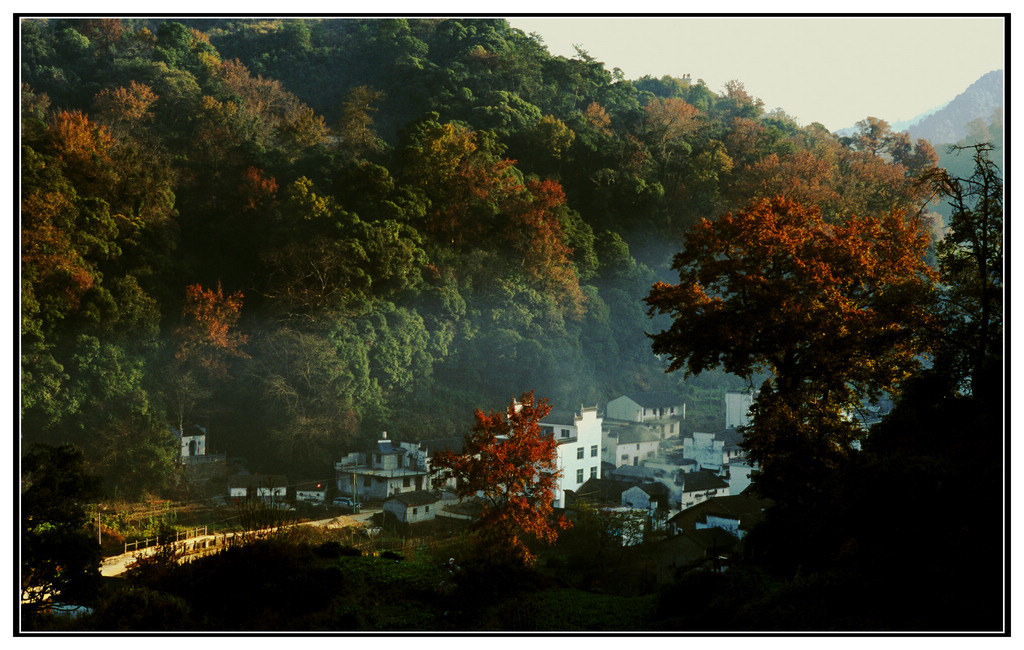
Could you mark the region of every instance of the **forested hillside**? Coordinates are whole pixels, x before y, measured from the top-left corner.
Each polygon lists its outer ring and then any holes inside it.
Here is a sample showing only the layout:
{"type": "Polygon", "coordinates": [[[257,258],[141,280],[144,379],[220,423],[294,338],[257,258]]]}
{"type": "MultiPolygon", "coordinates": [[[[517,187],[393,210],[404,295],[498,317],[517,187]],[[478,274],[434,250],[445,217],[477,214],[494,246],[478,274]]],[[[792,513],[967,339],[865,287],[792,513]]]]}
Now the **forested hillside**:
{"type": "Polygon", "coordinates": [[[538,39],[511,28],[504,20],[59,20],[21,22],[22,136],[22,443],[72,441],[84,449],[90,470],[106,477],[108,493],[127,495],[162,491],[174,485],[172,425],[204,423],[217,450],[248,458],[255,469],[322,476],[339,453],[386,431],[407,440],[466,431],[473,407],[496,408],[527,389],[563,405],[593,404],[629,390],[673,387],[690,396],[709,386],[742,386],[740,379],[713,372],[689,379],[665,373],[645,334],[664,326],[649,318],[642,300],[667,270],[688,226],[775,195],[818,206],[827,222],[921,207],[931,193],[916,179],[937,161],[932,147],[866,119],[853,137],[839,138],[819,124],[801,126],[780,111],[770,113],[736,81],[716,90],[689,78],[624,79],[580,49],[574,59],[552,56],[538,39]]]}

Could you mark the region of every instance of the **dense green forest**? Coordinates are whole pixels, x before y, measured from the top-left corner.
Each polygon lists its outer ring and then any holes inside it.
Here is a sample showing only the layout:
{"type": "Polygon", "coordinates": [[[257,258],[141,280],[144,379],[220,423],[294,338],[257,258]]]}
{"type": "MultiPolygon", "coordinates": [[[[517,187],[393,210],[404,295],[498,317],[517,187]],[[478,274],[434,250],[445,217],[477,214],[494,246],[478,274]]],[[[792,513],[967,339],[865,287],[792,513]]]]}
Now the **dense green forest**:
{"type": "Polygon", "coordinates": [[[691,223],[745,206],[753,197],[779,195],[819,206],[827,220],[920,207],[931,193],[915,179],[936,161],[932,147],[865,120],[855,137],[837,138],[818,123],[802,127],[781,111],[769,112],[736,81],[717,91],[689,78],[625,79],[580,49],[573,59],[550,55],[539,38],[514,30],[504,20],[22,20],[22,442],[73,442],[83,447],[90,470],[105,477],[108,494],[156,493],[173,485],[169,425],[208,425],[216,450],[248,458],[254,469],[321,476],[338,453],[385,431],[413,440],[466,431],[473,407],[494,408],[528,388],[563,405],[601,402],[629,389],[676,388],[693,397],[708,387],[741,386],[743,380],[717,372],[693,378],[665,374],[645,335],[664,324],[649,318],[642,301],[654,280],[670,276],[669,261],[691,223]]]}

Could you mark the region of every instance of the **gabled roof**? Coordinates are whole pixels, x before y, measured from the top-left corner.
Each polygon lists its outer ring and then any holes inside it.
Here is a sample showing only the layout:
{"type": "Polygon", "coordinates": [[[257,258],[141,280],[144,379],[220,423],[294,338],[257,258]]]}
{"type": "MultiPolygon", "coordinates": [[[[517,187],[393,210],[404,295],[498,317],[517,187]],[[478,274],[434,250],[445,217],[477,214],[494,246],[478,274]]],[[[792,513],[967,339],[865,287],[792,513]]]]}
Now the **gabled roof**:
{"type": "Polygon", "coordinates": [[[652,479],[665,474],[664,470],[650,468],[643,466],[622,465],[611,472],[613,476],[621,479],[625,479],[633,483],[643,479],[652,479]]]}
{"type": "Polygon", "coordinates": [[[575,417],[576,415],[575,411],[563,409],[552,409],[547,416],[540,419],[540,424],[558,425],[567,426],[575,426],[576,421],[575,417]]]}
{"type": "Polygon", "coordinates": [[[715,434],[715,438],[724,442],[724,448],[727,449],[738,447],[743,441],[743,435],[737,430],[733,428],[729,428],[718,432],[715,434]]]}
{"type": "Polygon", "coordinates": [[[682,492],[688,492],[718,489],[728,487],[729,484],[715,473],[710,471],[701,470],[694,472],[687,472],[680,475],[683,481],[682,492]]]}
{"type": "Polygon", "coordinates": [[[627,393],[625,396],[644,407],[654,407],[675,406],[682,405],[685,400],[675,392],[662,390],[660,391],[651,391],[627,393]]]}
{"type": "Polygon", "coordinates": [[[428,491],[422,490],[399,493],[392,496],[387,499],[389,501],[396,500],[407,506],[415,506],[432,504],[440,500],[439,497],[428,491]]]}
{"type": "Polygon", "coordinates": [[[599,501],[606,501],[618,503],[623,492],[631,487],[631,483],[605,478],[590,478],[575,491],[577,498],[599,501]]]}
{"type": "Polygon", "coordinates": [[[744,524],[751,525],[756,522],[755,516],[763,516],[762,509],[772,506],[772,501],[744,494],[727,496],[714,497],[684,510],[667,520],[677,527],[686,530],[691,530],[695,528],[697,522],[706,523],[707,515],[713,513],[727,513],[727,516],[736,516],[741,517],[741,527],[747,528],[744,524]],[[744,519],[749,516],[753,518],[744,519]]]}
{"type": "Polygon", "coordinates": [[[667,498],[669,493],[668,487],[662,483],[656,482],[639,484],[637,487],[653,498],[667,498]]]}
{"type": "Polygon", "coordinates": [[[644,427],[636,426],[621,429],[618,438],[618,444],[632,444],[652,442],[659,442],[661,438],[655,433],[644,427]]]}
{"type": "Polygon", "coordinates": [[[173,435],[180,437],[185,437],[204,436],[208,434],[205,427],[193,424],[184,427],[184,435],[175,427],[171,426],[170,429],[173,435]]]}

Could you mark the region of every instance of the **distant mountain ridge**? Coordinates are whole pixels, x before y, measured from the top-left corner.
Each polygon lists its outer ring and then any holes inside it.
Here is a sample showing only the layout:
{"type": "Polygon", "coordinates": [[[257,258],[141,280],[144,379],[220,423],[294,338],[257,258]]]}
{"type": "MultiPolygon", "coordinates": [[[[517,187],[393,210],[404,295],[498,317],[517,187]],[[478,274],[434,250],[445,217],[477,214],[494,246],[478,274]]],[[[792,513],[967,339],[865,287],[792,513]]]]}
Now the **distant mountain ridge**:
{"type": "Polygon", "coordinates": [[[968,136],[967,124],[976,119],[988,120],[996,109],[1003,106],[1003,70],[994,70],[984,75],[972,84],[942,109],[909,127],[909,134],[913,139],[924,138],[934,145],[954,143],[968,136]]]}
{"type": "MultiPolygon", "coordinates": [[[[1001,69],[988,72],[970,85],[961,93],[951,100],[928,110],[908,120],[901,120],[891,124],[891,129],[898,132],[908,131],[912,139],[924,138],[934,145],[954,143],[966,137],[968,133],[966,125],[973,120],[978,119],[989,121],[997,108],[1001,108],[1003,100],[1003,73],[1001,69]]],[[[852,136],[856,131],[856,126],[851,126],[835,131],[839,136],[852,136]]]]}

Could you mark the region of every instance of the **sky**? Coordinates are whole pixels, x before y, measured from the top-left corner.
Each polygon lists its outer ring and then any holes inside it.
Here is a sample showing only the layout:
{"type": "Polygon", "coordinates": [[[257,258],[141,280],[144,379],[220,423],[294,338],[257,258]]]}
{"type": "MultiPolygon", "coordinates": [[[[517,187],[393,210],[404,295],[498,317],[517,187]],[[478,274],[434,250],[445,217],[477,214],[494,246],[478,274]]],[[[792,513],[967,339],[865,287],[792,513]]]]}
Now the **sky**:
{"type": "Polygon", "coordinates": [[[508,18],[511,26],[541,35],[551,54],[574,57],[576,43],[609,69],[620,68],[628,80],[647,75],[680,77],[688,73],[694,81],[701,78],[714,92],[721,92],[726,81],[740,80],[750,94],[763,100],[767,111],[779,107],[803,125],[819,122],[834,132],[872,115],[893,123],[913,117],[949,101],[985,73],[1004,68],[1003,23],[1001,18],[853,17],[829,18],[758,18],[570,17],[566,18],[508,18]]]}

